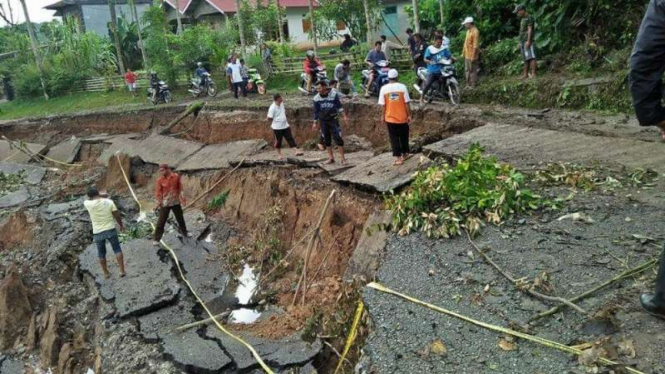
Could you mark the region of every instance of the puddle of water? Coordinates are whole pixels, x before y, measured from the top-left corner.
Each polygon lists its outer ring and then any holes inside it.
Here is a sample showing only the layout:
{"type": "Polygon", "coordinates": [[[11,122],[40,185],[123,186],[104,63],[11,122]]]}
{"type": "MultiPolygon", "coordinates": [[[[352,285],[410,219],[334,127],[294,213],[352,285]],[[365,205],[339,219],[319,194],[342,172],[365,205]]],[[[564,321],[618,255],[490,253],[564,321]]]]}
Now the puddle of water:
{"type": "Polygon", "coordinates": [[[229,321],[232,323],[241,324],[250,324],[256,322],[261,315],[261,313],[252,309],[243,308],[232,311],[229,317],[229,321]]]}
{"type": "MultiPolygon", "coordinates": [[[[257,287],[257,278],[252,269],[249,265],[245,264],[242,275],[238,278],[239,284],[235,294],[235,295],[241,305],[248,305],[255,292],[257,287]]],[[[241,308],[231,312],[229,319],[230,323],[249,324],[253,323],[260,317],[261,313],[255,310],[246,308],[241,308]]]]}

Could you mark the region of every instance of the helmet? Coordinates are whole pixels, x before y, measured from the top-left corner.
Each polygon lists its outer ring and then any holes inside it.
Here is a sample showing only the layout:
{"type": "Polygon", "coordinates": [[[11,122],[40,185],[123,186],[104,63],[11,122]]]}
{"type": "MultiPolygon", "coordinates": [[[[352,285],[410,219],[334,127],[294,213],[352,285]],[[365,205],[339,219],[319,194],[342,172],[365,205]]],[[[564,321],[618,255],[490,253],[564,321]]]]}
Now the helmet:
{"type": "Polygon", "coordinates": [[[316,55],[315,54],[313,50],[309,50],[306,52],[306,56],[310,58],[312,58],[316,55]]]}
{"type": "Polygon", "coordinates": [[[197,62],[197,66],[200,67],[202,67],[203,64],[201,62],[197,62]]]}

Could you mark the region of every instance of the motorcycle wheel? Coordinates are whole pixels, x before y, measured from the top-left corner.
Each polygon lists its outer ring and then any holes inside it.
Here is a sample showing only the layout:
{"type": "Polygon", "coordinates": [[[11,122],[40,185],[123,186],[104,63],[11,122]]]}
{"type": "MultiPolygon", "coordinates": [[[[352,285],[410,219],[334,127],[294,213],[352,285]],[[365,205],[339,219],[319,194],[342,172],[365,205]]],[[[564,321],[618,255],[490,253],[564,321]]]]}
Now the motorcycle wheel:
{"type": "Polygon", "coordinates": [[[427,94],[425,98],[427,103],[432,103],[437,92],[439,92],[440,87],[439,82],[435,81],[432,85],[427,94]]]}
{"type": "Polygon", "coordinates": [[[207,93],[209,97],[214,97],[216,96],[218,92],[215,85],[212,83],[210,83],[207,88],[207,93]]]}
{"type": "Polygon", "coordinates": [[[456,106],[460,104],[461,100],[461,95],[459,87],[459,85],[454,83],[449,83],[448,86],[448,95],[452,104],[452,105],[456,106]]]}
{"type": "Polygon", "coordinates": [[[172,102],[172,97],[170,91],[166,91],[165,93],[164,91],[164,98],[163,96],[164,102],[168,104],[168,103],[172,102]]]}

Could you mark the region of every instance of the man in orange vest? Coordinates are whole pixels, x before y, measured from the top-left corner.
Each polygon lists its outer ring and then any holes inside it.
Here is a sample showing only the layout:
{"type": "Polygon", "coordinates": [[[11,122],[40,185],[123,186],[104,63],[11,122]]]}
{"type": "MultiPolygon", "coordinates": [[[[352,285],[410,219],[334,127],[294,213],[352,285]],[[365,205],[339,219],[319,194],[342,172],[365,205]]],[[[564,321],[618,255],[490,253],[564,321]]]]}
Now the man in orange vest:
{"type": "Polygon", "coordinates": [[[383,121],[386,125],[388,130],[392,151],[395,158],[394,165],[397,166],[402,165],[409,154],[409,125],[411,121],[410,99],[407,87],[403,84],[398,82],[398,70],[392,69],[388,72],[389,83],[383,86],[380,91],[378,104],[382,106],[383,110],[383,121]]]}

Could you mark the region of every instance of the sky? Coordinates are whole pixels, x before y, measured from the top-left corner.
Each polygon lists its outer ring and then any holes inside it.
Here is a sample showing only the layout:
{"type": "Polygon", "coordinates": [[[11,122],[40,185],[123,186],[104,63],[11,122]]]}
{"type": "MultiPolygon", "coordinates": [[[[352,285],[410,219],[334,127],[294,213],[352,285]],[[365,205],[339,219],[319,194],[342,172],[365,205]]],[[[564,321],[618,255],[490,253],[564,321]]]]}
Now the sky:
{"type": "MultiPolygon", "coordinates": [[[[52,20],[53,18],[54,11],[43,9],[43,7],[57,2],[59,0],[26,0],[26,3],[30,17],[32,22],[44,22],[52,20]]],[[[8,9],[7,4],[11,3],[15,20],[18,19],[18,23],[23,23],[25,19],[21,5],[19,0],[0,0],[0,2],[7,11],[8,9]]],[[[4,26],[7,24],[0,18],[0,27],[4,26]]]]}

